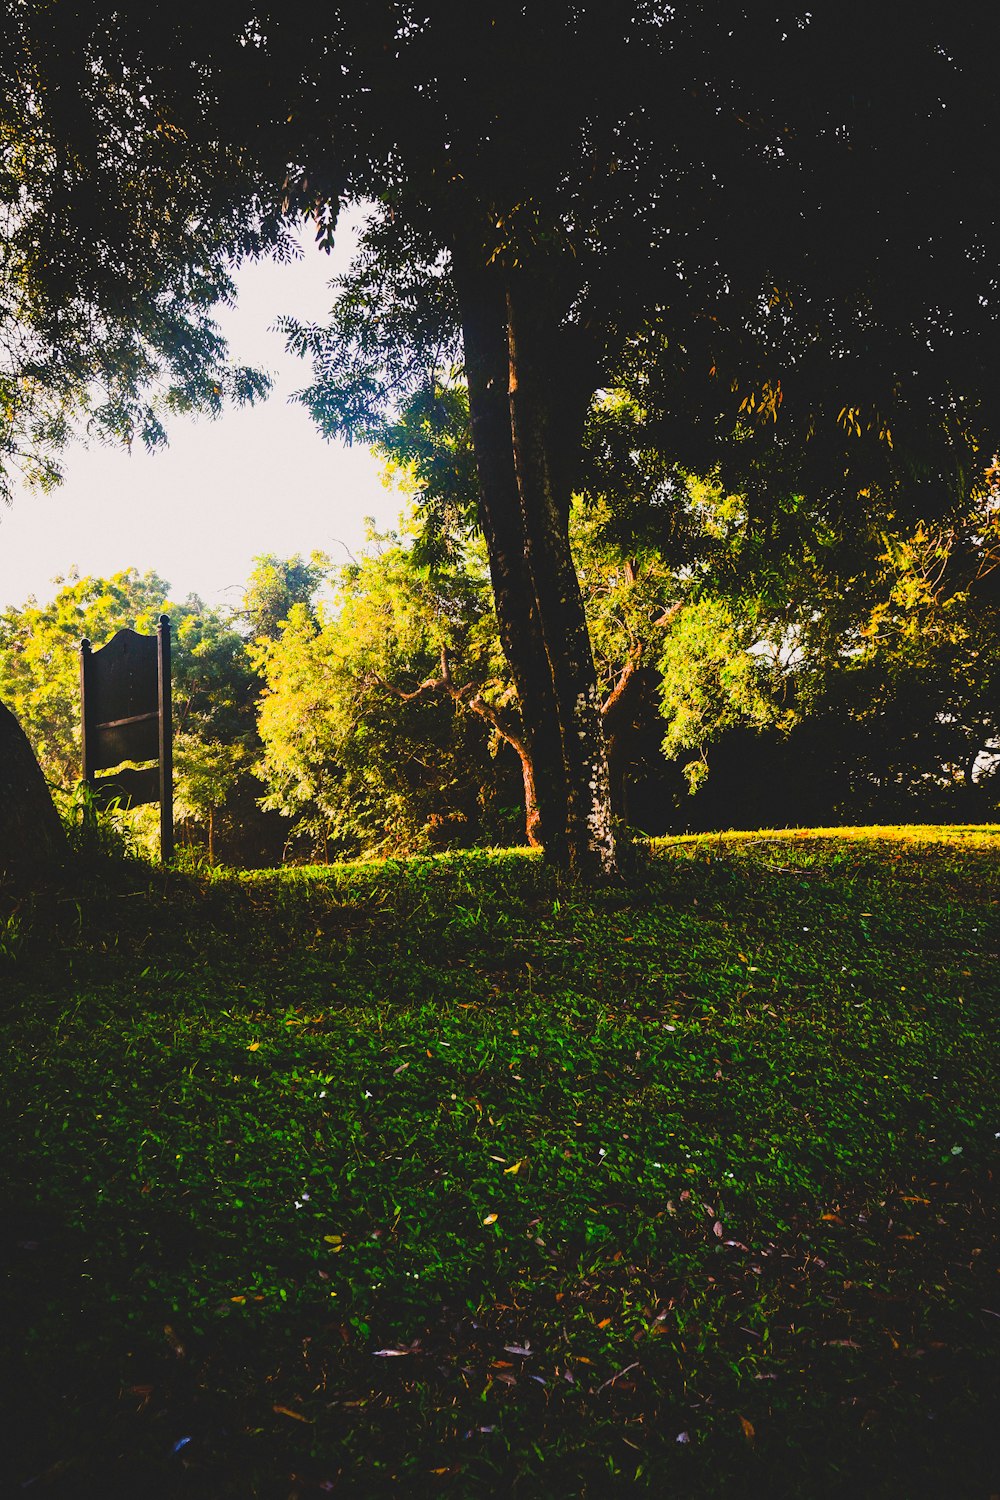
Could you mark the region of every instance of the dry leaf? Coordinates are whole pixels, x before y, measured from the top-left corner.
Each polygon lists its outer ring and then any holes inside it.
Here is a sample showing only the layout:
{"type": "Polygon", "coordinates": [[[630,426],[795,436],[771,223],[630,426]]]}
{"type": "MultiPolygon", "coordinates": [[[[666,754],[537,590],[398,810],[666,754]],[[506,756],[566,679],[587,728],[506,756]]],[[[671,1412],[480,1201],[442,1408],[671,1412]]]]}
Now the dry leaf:
{"type": "Polygon", "coordinates": [[[481,1223],[485,1226],[491,1225],[497,1221],[498,1217],[497,1213],[493,1212],[484,1217],[481,1223]]]}
{"type": "Polygon", "coordinates": [[[274,1412],[278,1414],[284,1415],[300,1422],[307,1423],[311,1420],[301,1413],[280,1404],[275,1404],[273,1407],[274,1412]]]}

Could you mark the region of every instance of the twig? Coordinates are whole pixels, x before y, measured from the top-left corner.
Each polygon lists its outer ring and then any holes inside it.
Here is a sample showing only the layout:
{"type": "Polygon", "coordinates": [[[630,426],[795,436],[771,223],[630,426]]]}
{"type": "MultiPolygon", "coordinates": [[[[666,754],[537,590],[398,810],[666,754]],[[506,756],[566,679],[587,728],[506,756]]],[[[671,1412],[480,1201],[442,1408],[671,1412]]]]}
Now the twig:
{"type": "Polygon", "coordinates": [[[600,1386],[594,1394],[600,1394],[605,1388],[613,1383],[620,1377],[628,1373],[633,1369],[637,1368],[640,1362],[636,1361],[628,1366],[617,1372],[600,1386]]]}

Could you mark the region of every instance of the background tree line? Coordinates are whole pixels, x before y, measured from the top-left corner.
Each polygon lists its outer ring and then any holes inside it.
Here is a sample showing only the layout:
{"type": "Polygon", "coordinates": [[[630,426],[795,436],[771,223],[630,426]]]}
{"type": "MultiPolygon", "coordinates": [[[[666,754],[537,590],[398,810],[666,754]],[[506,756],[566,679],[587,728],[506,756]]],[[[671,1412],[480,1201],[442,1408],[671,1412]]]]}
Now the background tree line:
{"type": "MultiPolygon", "coordinates": [[[[594,484],[573,503],[570,533],[593,649],[614,809],[622,822],[649,834],[730,827],[911,820],[989,820],[1000,798],[1000,501],[996,472],[946,519],[890,529],[886,516],[845,540],[802,495],[775,504],[764,536],[744,496],[660,462],[659,485],[671,485],[671,535],[659,525],[657,495],[617,484],[606,454],[629,437],[636,414],[621,394],[596,408],[588,445],[594,484]]],[[[14,709],[63,808],[72,807],[79,770],[79,640],[101,644],[123,625],[150,632],[162,610],[173,619],[177,810],[183,841],[215,858],[245,864],[539,841],[537,804],[518,694],[501,645],[485,547],[467,500],[470,421],[459,377],[430,397],[422,392],[379,437],[389,476],[408,495],[408,521],[397,534],[375,534],[360,557],[335,566],[328,557],[259,558],[238,605],[225,609],[169,600],[169,586],[154,573],[61,579],[50,604],[31,600],[0,614],[0,697],[14,709]]],[[[149,810],[128,815],[141,831],[149,810]]]]}

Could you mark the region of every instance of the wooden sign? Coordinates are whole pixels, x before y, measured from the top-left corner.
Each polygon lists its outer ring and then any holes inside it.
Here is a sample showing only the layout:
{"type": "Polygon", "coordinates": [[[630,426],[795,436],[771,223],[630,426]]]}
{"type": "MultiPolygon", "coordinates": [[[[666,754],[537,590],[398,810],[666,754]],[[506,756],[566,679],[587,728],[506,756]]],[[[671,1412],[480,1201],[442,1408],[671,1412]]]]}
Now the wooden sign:
{"type": "Polygon", "coordinates": [[[103,808],[118,800],[124,808],[159,801],[161,858],[166,863],[173,855],[172,726],[169,617],[161,614],[156,636],[143,636],[130,629],[122,629],[103,647],[93,652],[90,641],[81,641],[82,775],[90,787],[96,805],[103,808]],[[146,768],[117,770],[113,775],[97,777],[97,772],[120,766],[123,761],[153,761],[158,764],[146,768]]]}

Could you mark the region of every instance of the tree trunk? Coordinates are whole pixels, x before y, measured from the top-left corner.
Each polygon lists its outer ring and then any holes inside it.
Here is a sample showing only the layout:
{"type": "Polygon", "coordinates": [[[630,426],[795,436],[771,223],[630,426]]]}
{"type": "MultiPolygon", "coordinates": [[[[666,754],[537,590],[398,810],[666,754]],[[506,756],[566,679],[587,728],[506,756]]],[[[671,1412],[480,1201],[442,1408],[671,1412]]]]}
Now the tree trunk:
{"type": "Polygon", "coordinates": [[[455,279],[462,316],[470,410],[481,497],[480,514],[487,546],[502,644],[519,696],[546,858],[586,879],[608,878],[616,873],[608,772],[596,678],[582,598],[569,545],[570,455],[579,443],[590,390],[580,371],[562,366],[543,330],[552,328],[554,316],[544,297],[532,297],[526,272],[504,278],[497,267],[484,267],[460,245],[452,245],[455,279]]]}
{"type": "Polygon", "coordinates": [[[609,774],[600,707],[600,699],[584,605],[568,537],[571,484],[568,455],[579,448],[588,396],[581,400],[579,372],[562,366],[554,344],[545,338],[546,314],[521,271],[507,277],[510,421],[512,450],[529,568],[553,689],[567,791],[568,866],[585,879],[612,877],[616,871],[609,774]]]}
{"type": "Polygon", "coordinates": [[[4,705],[0,703],[0,874],[36,873],[57,865],[66,855],[65,833],[30,745],[15,717],[4,705]]]}
{"type": "MultiPolygon", "coordinates": [[[[480,518],[486,543],[502,648],[515,682],[530,767],[531,801],[526,808],[529,842],[543,844],[548,861],[558,865],[567,864],[567,793],[556,702],[530,574],[511,441],[508,343],[503,290],[498,278],[484,271],[458,249],[453,256],[462,315],[466,368],[474,448],[480,487],[480,518]]],[[[527,802],[529,772],[522,754],[527,802]]]]}
{"type": "Polygon", "coordinates": [[[522,770],[525,805],[525,835],[528,845],[533,848],[543,847],[541,816],[539,810],[535,783],[534,770],[530,756],[525,747],[516,747],[522,770]]]}

